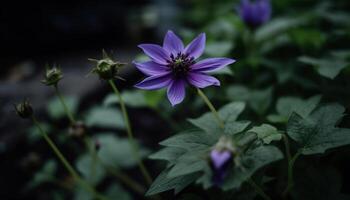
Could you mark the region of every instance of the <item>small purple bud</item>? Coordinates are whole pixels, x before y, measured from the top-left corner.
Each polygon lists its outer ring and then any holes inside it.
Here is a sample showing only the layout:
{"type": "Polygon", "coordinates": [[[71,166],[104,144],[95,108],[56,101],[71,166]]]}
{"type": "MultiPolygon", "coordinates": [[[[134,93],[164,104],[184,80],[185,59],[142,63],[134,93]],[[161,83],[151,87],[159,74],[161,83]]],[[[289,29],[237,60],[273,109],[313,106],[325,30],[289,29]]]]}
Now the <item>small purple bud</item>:
{"type": "Polygon", "coordinates": [[[245,23],[247,25],[251,28],[254,29],[260,26],[265,23],[270,19],[272,10],[270,1],[268,0],[253,0],[255,1],[249,0],[241,0],[241,3],[238,9],[239,14],[241,18],[245,23]]]}
{"type": "Polygon", "coordinates": [[[214,185],[221,185],[223,182],[227,174],[227,170],[232,160],[232,152],[228,150],[221,150],[213,149],[210,153],[210,157],[212,169],[213,171],[213,177],[212,177],[214,185]]]}

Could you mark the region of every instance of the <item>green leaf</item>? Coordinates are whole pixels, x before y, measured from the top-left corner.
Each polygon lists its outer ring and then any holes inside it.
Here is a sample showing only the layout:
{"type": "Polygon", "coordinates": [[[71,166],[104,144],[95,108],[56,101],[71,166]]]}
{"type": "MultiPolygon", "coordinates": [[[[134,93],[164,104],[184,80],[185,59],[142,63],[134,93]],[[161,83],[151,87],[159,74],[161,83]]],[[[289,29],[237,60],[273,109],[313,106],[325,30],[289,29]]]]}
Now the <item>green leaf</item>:
{"type": "Polygon", "coordinates": [[[283,97],[279,98],[276,105],[276,109],[278,114],[270,115],[269,114],[268,119],[270,122],[279,123],[286,123],[291,114],[294,112],[298,114],[303,117],[307,116],[316,108],[319,103],[321,99],[321,96],[317,95],[315,96],[308,98],[310,99],[305,100],[295,97],[283,97]]]}
{"type": "Polygon", "coordinates": [[[271,146],[260,146],[260,147],[253,149],[248,150],[247,152],[243,154],[241,158],[242,166],[236,166],[230,173],[226,179],[222,187],[224,190],[228,190],[240,187],[242,183],[252,176],[257,170],[271,163],[283,158],[283,154],[281,152],[277,147],[271,146]]]}
{"type": "Polygon", "coordinates": [[[104,178],[106,174],[106,173],[103,166],[97,161],[96,160],[94,161],[90,154],[84,154],[78,158],[76,162],[76,166],[77,170],[81,173],[85,180],[89,182],[90,184],[95,185],[99,184],[104,178]]]}
{"type": "Polygon", "coordinates": [[[288,122],[287,127],[287,132],[290,137],[294,140],[298,142],[301,147],[301,152],[305,155],[323,153],[328,149],[350,144],[350,129],[336,127],[337,123],[340,121],[343,116],[345,111],[344,107],[338,104],[330,104],[321,107],[312,112],[307,118],[303,118],[303,117],[295,113],[292,114],[288,122]]]}
{"type": "Polygon", "coordinates": [[[318,59],[310,57],[304,56],[298,58],[299,61],[313,66],[317,69],[318,73],[323,76],[332,79],[334,79],[344,68],[349,66],[349,63],[344,60],[342,60],[338,58],[330,57],[331,58],[318,59]]]}
{"type": "MultiPolygon", "coordinates": [[[[113,167],[129,167],[137,165],[137,161],[133,155],[132,151],[132,147],[131,147],[129,142],[128,139],[120,138],[113,134],[109,134],[108,133],[104,134],[99,134],[96,139],[100,142],[101,146],[98,152],[98,155],[100,159],[103,163],[105,165],[113,167]]],[[[140,153],[142,158],[148,155],[150,151],[142,147],[140,148],[139,146],[140,153]]]]}
{"type": "Polygon", "coordinates": [[[94,107],[87,113],[85,121],[88,127],[89,126],[95,126],[105,128],[114,128],[125,129],[125,125],[123,117],[119,109],[107,107],[109,108],[103,107],[94,107]]]}
{"type": "Polygon", "coordinates": [[[28,184],[27,188],[30,189],[34,188],[40,185],[41,184],[55,180],[55,174],[57,170],[57,165],[56,161],[52,160],[48,160],[39,171],[34,174],[32,181],[28,184]]]}
{"type": "Polygon", "coordinates": [[[231,135],[235,135],[236,134],[244,131],[251,123],[250,121],[236,121],[232,122],[229,122],[225,124],[224,132],[231,135]]]}
{"type": "Polygon", "coordinates": [[[206,168],[208,164],[207,160],[205,160],[208,150],[202,150],[204,151],[200,151],[194,152],[195,151],[190,151],[185,154],[180,156],[176,161],[176,164],[172,167],[167,176],[170,178],[173,178],[189,174],[196,172],[202,171],[206,168]]]}
{"type": "Polygon", "coordinates": [[[110,199],[119,200],[131,200],[132,198],[132,196],[122,187],[118,184],[114,183],[108,187],[106,192],[106,196],[110,199]]]}
{"type": "Polygon", "coordinates": [[[225,56],[231,51],[233,47],[233,43],[230,41],[223,41],[221,42],[209,42],[206,46],[205,53],[210,57],[221,57],[225,56]]]}
{"type": "Polygon", "coordinates": [[[273,88],[271,87],[261,90],[250,90],[247,88],[243,86],[232,86],[227,89],[227,96],[229,100],[238,101],[244,101],[248,103],[248,104],[257,114],[262,115],[266,112],[270,105],[272,101],[273,93],[273,88]]]}
{"type": "MultiPolygon", "coordinates": [[[[226,124],[232,123],[237,120],[238,116],[242,113],[245,108],[245,103],[243,102],[235,102],[228,104],[221,108],[218,112],[220,117],[224,122],[226,124]]],[[[216,134],[220,133],[221,129],[217,123],[215,118],[211,112],[209,112],[196,119],[189,119],[189,122],[201,129],[206,131],[207,132],[212,134],[216,134]]]]}
{"type": "MultiPolygon", "coordinates": [[[[49,116],[54,119],[59,119],[65,117],[66,115],[64,108],[61,103],[58,97],[55,97],[49,101],[47,109],[48,111],[49,116]]],[[[71,96],[65,96],[63,97],[68,108],[73,114],[73,115],[76,114],[78,107],[78,105],[79,101],[77,97],[71,96]]]]}
{"type": "Polygon", "coordinates": [[[189,151],[199,150],[203,150],[207,149],[216,143],[220,135],[218,134],[211,134],[198,130],[188,130],[175,135],[159,143],[164,146],[181,148],[185,149],[189,151]]]}
{"type": "Polygon", "coordinates": [[[262,140],[265,144],[269,144],[273,141],[278,141],[282,139],[282,135],[275,127],[268,124],[261,124],[263,125],[254,127],[247,132],[252,132],[256,133],[258,138],[262,140]]]}
{"type": "MultiPolygon", "coordinates": [[[[42,136],[37,126],[33,126],[29,128],[28,131],[27,138],[28,136],[29,143],[33,143],[42,138],[42,136]]],[[[40,124],[43,130],[48,134],[50,134],[51,133],[52,127],[51,128],[50,124],[46,123],[42,123],[40,124]]]]}
{"type": "MultiPolygon", "coordinates": [[[[137,90],[133,91],[123,91],[121,95],[122,95],[123,100],[127,106],[134,107],[144,107],[148,105],[146,99],[144,95],[144,92],[141,92],[140,90],[137,90]]],[[[119,103],[119,98],[113,93],[108,95],[107,96],[104,100],[103,104],[104,106],[108,106],[119,103]]]]}
{"type": "Polygon", "coordinates": [[[196,180],[200,175],[198,173],[188,174],[190,175],[181,176],[173,178],[169,178],[167,175],[170,169],[166,169],[156,178],[150,187],[146,194],[146,196],[150,196],[155,194],[174,189],[175,190],[175,194],[180,192],[182,190],[187,186],[196,180]]]}
{"type": "Polygon", "coordinates": [[[185,153],[186,153],[186,150],[182,148],[174,147],[168,147],[164,148],[155,153],[151,154],[149,157],[150,159],[159,160],[164,160],[169,162],[171,166],[174,163],[178,157],[179,157],[185,153]]]}
{"type": "Polygon", "coordinates": [[[255,35],[255,39],[257,42],[261,42],[275,37],[279,34],[283,33],[292,28],[296,27],[301,24],[304,23],[303,19],[299,18],[277,18],[273,20],[266,24],[256,31],[255,35]]]}

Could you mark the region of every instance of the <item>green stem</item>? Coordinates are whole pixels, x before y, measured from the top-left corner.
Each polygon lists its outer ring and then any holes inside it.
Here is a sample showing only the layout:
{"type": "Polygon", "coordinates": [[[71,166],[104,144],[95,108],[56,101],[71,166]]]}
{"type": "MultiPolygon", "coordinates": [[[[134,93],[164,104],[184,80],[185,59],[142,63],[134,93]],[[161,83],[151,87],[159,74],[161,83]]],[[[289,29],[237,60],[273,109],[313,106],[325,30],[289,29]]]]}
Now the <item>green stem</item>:
{"type": "Polygon", "coordinates": [[[144,164],[143,163],[141,158],[139,154],[139,150],[135,142],[134,141],[133,135],[129,119],[125,104],[119,91],[113,81],[114,80],[110,80],[108,81],[112,88],[114,92],[117,96],[119,99],[119,101],[123,115],[126,126],[129,142],[132,148],[132,152],[134,156],[138,163],[138,165],[144,177],[148,184],[149,185],[153,184],[152,183],[152,179],[144,164]]]}
{"type": "Polygon", "coordinates": [[[288,179],[287,186],[283,193],[283,197],[287,197],[287,196],[294,185],[293,174],[293,169],[295,162],[299,156],[300,156],[302,151],[300,149],[290,160],[288,163],[288,179]]]}
{"type": "Polygon", "coordinates": [[[247,182],[250,184],[261,197],[266,200],[271,200],[271,198],[265,194],[265,192],[261,189],[259,185],[257,185],[250,177],[247,182]]]}
{"type": "Polygon", "coordinates": [[[107,198],[100,194],[92,187],[85,181],[84,181],[74,169],[72,166],[63,155],[58,148],[46,133],[42,128],[40,124],[34,116],[32,116],[32,120],[39,130],[41,134],[54,152],[59,159],[67,170],[76,181],[88,191],[96,198],[102,200],[107,200],[107,198]]]}
{"type": "Polygon", "coordinates": [[[93,167],[94,171],[96,167],[95,163],[99,162],[102,166],[104,168],[111,174],[115,176],[120,180],[126,185],[141,195],[143,195],[145,191],[145,190],[142,185],[139,184],[132,179],[130,178],[126,175],[120,172],[120,171],[108,166],[105,164],[103,162],[99,157],[97,153],[91,138],[90,139],[87,135],[84,140],[85,144],[90,150],[91,155],[93,159],[93,167]]]}
{"type": "Polygon", "coordinates": [[[58,89],[58,86],[56,85],[54,86],[56,95],[58,96],[61,103],[63,107],[65,112],[69,119],[71,123],[71,124],[75,124],[76,122],[76,121],[73,115],[70,111],[62,95],[58,89]]]}
{"type": "Polygon", "coordinates": [[[198,88],[197,87],[197,91],[199,95],[204,101],[207,105],[213,114],[217,121],[219,126],[220,126],[220,128],[224,129],[224,124],[218,113],[215,108],[210,101],[206,95],[198,88]]]}
{"type": "Polygon", "coordinates": [[[97,153],[94,145],[91,139],[87,136],[84,137],[84,141],[86,148],[87,148],[92,159],[91,171],[91,175],[92,179],[95,177],[96,173],[96,167],[97,157],[97,153]]]}

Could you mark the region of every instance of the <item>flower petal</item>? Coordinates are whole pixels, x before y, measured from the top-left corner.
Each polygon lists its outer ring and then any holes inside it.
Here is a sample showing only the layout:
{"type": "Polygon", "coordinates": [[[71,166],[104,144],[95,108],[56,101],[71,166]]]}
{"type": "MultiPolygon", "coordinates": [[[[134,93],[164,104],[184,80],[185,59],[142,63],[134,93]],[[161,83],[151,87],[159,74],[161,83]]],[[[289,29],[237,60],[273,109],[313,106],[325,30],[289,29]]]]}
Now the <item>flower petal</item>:
{"type": "Polygon", "coordinates": [[[204,88],[213,85],[218,86],[220,85],[220,81],[214,77],[209,75],[208,75],[201,73],[192,72],[188,73],[187,79],[190,84],[198,88],[204,88]]]}
{"type": "Polygon", "coordinates": [[[166,35],[164,39],[163,46],[164,49],[170,53],[174,55],[174,56],[183,51],[184,47],[182,40],[176,35],[171,31],[169,30],[166,35]]]}
{"type": "Polygon", "coordinates": [[[168,60],[170,59],[169,54],[168,52],[164,50],[161,46],[153,44],[142,44],[137,46],[142,49],[147,56],[148,56],[155,62],[162,65],[166,65],[168,64],[167,61],[168,60]]]}
{"type": "Polygon", "coordinates": [[[235,62],[235,60],[227,58],[208,58],[210,59],[205,59],[198,62],[191,66],[191,71],[202,72],[209,72],[213,71],[218,70],[226,66],[235,62]]]}
{"type": "Polygon", "coordinates": [[[188,54],[189,57],[193,57],[195,59],[202,55],[203,51],[204,51],[206,38],[205,33],[202,33],[194,39],[191,43],[187,45],[184,51],[185,54],[188,54]]]}
{"type": "Polygon", "coordinates": [[[185,87],[186,83],[184,80],[180,79],[175,79],[168,88],[167,93],[168,98],[172,105],[173,106],[180,103],[184,100],[185,96],[185,87]]]}
{"type": "Polygon", "coordinates": [[[222,168],[232,157],[231,152],[229,151],[220,151],[213,149],[210,153],[211,160],[215,168],[218,169],[222,168]]]}
{"type": "Polygon", "coordinates": [[[140,89],[151,90],[160,89],[166,87],[172,82],[172,78],[170,73],[166,73],[164,74],[153,76],[148,77],[139,83],[134,86],[138,88],[140,89]]]}
{"type": "Polygon", "coordinates": [[[139,70],[146,75],[152,76],[157,75],[163,74],[169,71],[170,70],[167,66],[161,65],[152,61],[148,61],[146,62],[140,63],[133,61],[133,63],[136,67],[139,70]]]}

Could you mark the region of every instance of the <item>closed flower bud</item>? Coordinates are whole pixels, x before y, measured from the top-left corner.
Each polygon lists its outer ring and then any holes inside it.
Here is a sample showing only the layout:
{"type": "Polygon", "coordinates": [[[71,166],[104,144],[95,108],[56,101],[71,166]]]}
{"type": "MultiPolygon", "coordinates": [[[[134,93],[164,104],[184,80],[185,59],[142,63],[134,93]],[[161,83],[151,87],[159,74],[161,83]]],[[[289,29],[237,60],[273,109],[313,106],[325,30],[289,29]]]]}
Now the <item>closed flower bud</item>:
{"type": "Polygon", "coordinates": [[[269,0],[242,0],[241,3],[240,7],[238,9],[239,15],[246,25],[253,29],[254,29],[265,23],[270,19],[271,15],[271,4],[269,0]]]}
{"type": "Polygon", "coordinates": [[[70,126],[69,131],[68,130],[69,135],[75,137],[80,138],[86,135],[87,133],[87,128],[85,124],[81,121],[79,121],[70,126]]]}
{"type": "Polygon", "coordinates": [[[215,185],[220,185],[223,183],[224,179],[227,175],[228,169],[233,162],[233,158],[235,155],[236,149],[232,143],[231,139],[227,137],[222,137],[212,150],[210,153],[210,162],[213,173],[212,180],[215,185]]]}
{"type": "Polygon", "coordinates": [[[63,75],[61,70],[55,66],[51,68],[47,67],[44,79],[41,82],[46,85],[48,86],[57,85],[59,81],[63,78],[63,75]]]}
{"type": "Polygon", "coordinates": [[[107,80],[118,79],[122,79],[119,75],[118,77],[119,69],[125,65],[126,65],[126,63],[122,63],[117,61],[113,61],[107,54],[104,50],[103,52],[103,59],[99,60],[91,59],[88,60],[96,62],[96,67],[94,67],[91,71],[91,73],[93,73],[97,74],[100,78],[100,79],[107,80]]]}
{"type": "Polygon", "coordinates": [[[24,118],[30,118],[33,114],[33,110],[31,104],[26,100],[24,101],[23,102],[16,105],[15,106],[16,113],[21,117],[24,118]]]}

